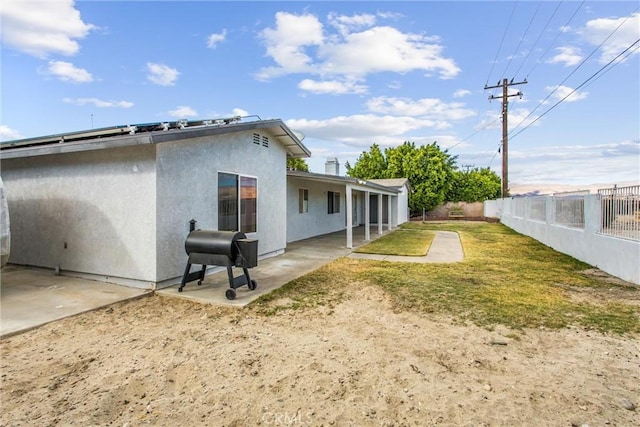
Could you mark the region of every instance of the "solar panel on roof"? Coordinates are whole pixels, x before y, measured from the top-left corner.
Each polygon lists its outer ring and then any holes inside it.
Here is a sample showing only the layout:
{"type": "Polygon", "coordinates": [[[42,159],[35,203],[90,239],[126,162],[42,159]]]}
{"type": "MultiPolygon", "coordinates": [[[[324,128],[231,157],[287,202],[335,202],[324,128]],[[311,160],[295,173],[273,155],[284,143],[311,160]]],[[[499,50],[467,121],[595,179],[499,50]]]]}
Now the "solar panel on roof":
{"type": "Polygon", "coordinates": [[[132,135],[145,132],[163,131],[174,130],[197,127],[227,125],[242,120],[240,116],[206,120],[192,120],[194,121],[183,120],[164,122],[159,122],[128,125],[122,125],[88,130],[37,137],[5,142],[0,145],[0,150],[15,148],[45,145],[100,138],[127,135],[132,135]]]}

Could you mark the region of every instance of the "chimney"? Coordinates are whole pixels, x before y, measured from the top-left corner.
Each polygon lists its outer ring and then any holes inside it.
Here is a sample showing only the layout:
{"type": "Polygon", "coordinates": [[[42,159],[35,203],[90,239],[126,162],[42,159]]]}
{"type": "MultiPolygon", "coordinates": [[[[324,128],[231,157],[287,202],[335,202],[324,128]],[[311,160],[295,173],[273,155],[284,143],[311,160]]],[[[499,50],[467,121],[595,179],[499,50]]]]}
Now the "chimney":
{"type": "Polygon", "coordinates": [[[333,158],[328,158],[325,164],[325,174],[330,175],[339,176],[340,174],[339,167],[340,165],[336,156],[333,158]]]}

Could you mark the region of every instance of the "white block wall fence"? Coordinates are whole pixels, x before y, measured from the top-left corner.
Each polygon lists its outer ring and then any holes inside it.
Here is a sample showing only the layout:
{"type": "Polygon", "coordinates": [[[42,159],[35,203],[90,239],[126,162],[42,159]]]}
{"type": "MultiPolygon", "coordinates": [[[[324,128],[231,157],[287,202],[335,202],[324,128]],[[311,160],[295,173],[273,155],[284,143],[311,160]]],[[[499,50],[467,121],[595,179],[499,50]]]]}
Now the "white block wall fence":
{"type": "Polygon", "coordinates": [[[529,236],[554,249],[600,269],[612,275],[640,286],[640,243],[638,239],[613,236],[603,233],[602,198],[601,194],[572,194],[564,195],[507,198],[484,202],[484,216],[494,218],[498,218],[502,224],[522,234],[529,236]]]}

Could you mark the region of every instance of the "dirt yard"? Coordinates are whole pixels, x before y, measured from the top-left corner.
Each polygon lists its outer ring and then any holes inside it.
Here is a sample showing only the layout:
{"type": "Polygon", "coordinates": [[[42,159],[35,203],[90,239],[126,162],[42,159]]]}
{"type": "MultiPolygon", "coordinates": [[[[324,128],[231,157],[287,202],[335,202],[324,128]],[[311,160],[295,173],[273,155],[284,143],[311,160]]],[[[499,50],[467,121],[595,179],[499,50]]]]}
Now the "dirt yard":
{"type": "Polygon", "coordinates": [[[158,296],[147,297],[64,320],[1,341],[1,426],[127,426],[150,425],[175,426],[290,426],[294,425],[341,426],[517,425],[522,426],[640,426],[640,341],[578,329],[512,331],[499,328],[492,331],[424,314],[395,312],[386,296],[376,288],[354,289],[349,298],[334,307],[290,311],[267,317],[250,308],[229,309],[158,296]]]}

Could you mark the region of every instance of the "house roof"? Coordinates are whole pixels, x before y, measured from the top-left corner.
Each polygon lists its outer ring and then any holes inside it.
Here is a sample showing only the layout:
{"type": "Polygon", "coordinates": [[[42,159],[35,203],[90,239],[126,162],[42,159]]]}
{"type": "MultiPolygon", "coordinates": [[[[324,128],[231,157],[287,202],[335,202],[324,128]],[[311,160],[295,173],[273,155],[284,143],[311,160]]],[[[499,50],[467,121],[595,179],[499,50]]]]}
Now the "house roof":
{"type": "Polygon", "coordinates": [[[410,189],[411,187],[408,178],[395,178],[391,179],[372,179],[368,181],[388,187],[397,188],[399,189],[406,185],[410,189]]]}
{"type": "Polygon", "coordinates": [[[369,180],[369,181],[356,178],[333,175],[292,170],[287,171],[287,176],[300,178],[303,179],[328,183],[333,183],[345,185],[350,184],[353,188],[364,191],[372,191],[387,194],[397,194],[401,191],[399,189],[383,185],[369,180]]]}
{"type": "Polygon", "coordinates": [[[32,138],[10,141],[0,144],[1,158],[14,158],[52,154],[96,150],[117,147],[145,144],[154,144],[206,136],[262,129],[269,129],[273,137],[285,147],[288,156],[292,158],[299,158],[310,157],[311,153],[298,136],[281,119],[259,120],[241,122],[242,118],[238,116],[229,118],[209,120],[164,122],[117,126],[58,134],[32,138]]]}

